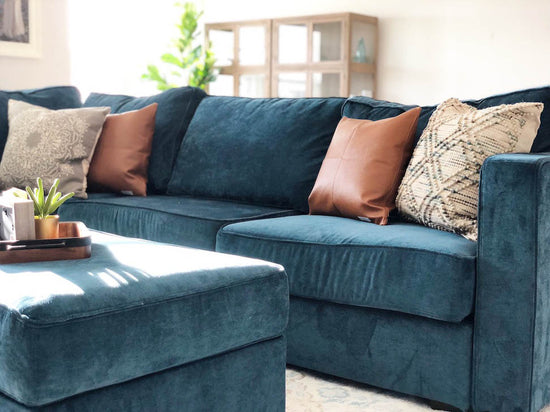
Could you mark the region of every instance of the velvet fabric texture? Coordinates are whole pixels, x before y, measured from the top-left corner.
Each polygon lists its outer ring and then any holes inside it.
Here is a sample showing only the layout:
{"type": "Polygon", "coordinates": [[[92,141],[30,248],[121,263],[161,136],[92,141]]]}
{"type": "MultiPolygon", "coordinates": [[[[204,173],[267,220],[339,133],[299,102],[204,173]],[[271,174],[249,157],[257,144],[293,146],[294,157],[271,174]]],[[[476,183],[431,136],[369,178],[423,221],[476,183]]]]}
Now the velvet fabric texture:
{"type": "Polygon", "coordinates": [[[4,412],[124,412],[128,411],[137,412],[161,411],[165,412],[196,411],[232,411],[255,412],[259,410],[269,412],[285,412],[285,389],[286,343],[284,337],[274,339],[253,344],[240,349],[173,368],[140,378],[77,395],[46,406],[28,407],[0,394],[0,409],[4,412]]]}
{"type": "Polygon", "coordinates": [[[107,116],[91,162],[88,174],[88,183],[90,191],[112,191],[129,195],[146,196],[148,167],[152,144],[152,140],[155,129],[155,115],[159,104],[153,103],[145,108],[120,114],[115,114],[107,116]]]}
{"type": "MultiPolygon", "coordinates": [[[[541,115],[541,124],[531,150],[532,153],[536,153],[550,151],[550,86],[545,87],[535,88],[511,92],[505,94],[501,94],[477,100],[468,100],[463,102],[479,109],[482,109],[503,104],[512,104],[524,102],[542,102],[546,108],[541,115]]],[[[357,96],[348,99],[343,107],[343,115],[349,117],[362,119],[377,120],[398,115],[416,106],[378,100],[366,97],[357,96]]],[[[423,106],[419,119],[415,138],[417,142],[421,135],[437,105],[432,106],[423,106]]]]}
{"type": "Polygon", "coordinates": [[[95,233],[93,238],[92,257],[84,260],[5,265],[0,270],[0,391],[26,406],[39,406],[81,393],[126,381],[280,336],[286,328],[288,311],[288,282],[283,268],[271,263],[110,235],[95,233]]]}
{"type": "Polygon", "coordinates": [[[385,227],[338,217],[305,215],[246,222],[226,226],[218,233],[216,251],[254,257],[279,263],[285,267],[289,277],[291,295],[351,305],[398,311],[451,322],[460,322],[472,312],[473,307],[476,257],[476,243],[467,240],[458,235],[444,232],[409,223],[396,223],[385,227]]]}
{"type": "Polygon", "coordinates": [[[169,181],[180,144],[198,105],[206,94],[201,88],[183,87],[165,91],[157,95],[146,97],[137,97],[122,95],[113,95],[93,93],[86,99],[84,106],[88,107],[101,106],[111,106],[111,113],[121,113],[141,109],[153,103],[158,103],[151,155],[149,160],[148,181],[148,193],[165,193],[169,181]]]}
{"type": "Polygon", "coordinates": [[[58,87],[50,87],[38,89],[33,89],[17,91],[0,91],[0,158],[3,151],[7,138],[9,129],[8,124],[8,101],[11,99],[23,101],[35,105],[41,106],[52,110],[78,108],[82,106],[81,96],[77,88],[70,86],[62,86],[58,87]]]}
{"type": "Polygon", "coordinates": [[[367,219],[377,224],[386,225],[391,210],[395,208],[395,200],[399,186],[412,152],[412,145],[420,108],[415,108],[396,117],[377,121],[343,118],[338,125],[309,199],[310,214],[321,214],[363,219],[367,219]]]}
{"type": "Polygon", "coordinates": [[[168,189],[168,194],[187,195],[220,199],[228,199],[262,205],[293,209],[308,213],[307,199],[314,183],[336,127],[341,117],[341,107],[344,100],[339,98],[285,99],[255,99],[231,97],[207,97],[199,105],[180,150],[168,189]]]}
{"type": "Polygon", "coordinates": [[[550,402],[550,316],[550,210],[550,155],[532,155],[509,154],[493,156],[487,160],[482,169],[479,211],[478,271],[476,293],[473,383],[473,405],[475,411],[521,411],[536,412],[550,402]]]}
{"type": "Polygon", "coordinates": [[[92,194],[87,201],[70,200],[61,206],[59,214],[64,221],[82,221],[90,228],[126,236],[135,237],[214,251],[217,232],[223,225],[254,219],[292,215],[297,213],[289,210],[218,200],[203,199],[181,196],[152,195],[145,198],[123,196],[111,194],[92,194]]]}
{"type": "MultiPolygon", "coordinates": [[[[289,323],[286,335],[288,343],[287,359],[288,363],[380,387],[439,401],[466,410],[470,405],[471,361],[472,341],[472,323],[470,318],[458,324],[442,322],[395,312],[341,305],[328,302],[291,297],[289,323]]],[[[503,391],[502,386],[493,389],[503,391]]],[[[493,412],[501,409],[489,409],[493,412]]]]}

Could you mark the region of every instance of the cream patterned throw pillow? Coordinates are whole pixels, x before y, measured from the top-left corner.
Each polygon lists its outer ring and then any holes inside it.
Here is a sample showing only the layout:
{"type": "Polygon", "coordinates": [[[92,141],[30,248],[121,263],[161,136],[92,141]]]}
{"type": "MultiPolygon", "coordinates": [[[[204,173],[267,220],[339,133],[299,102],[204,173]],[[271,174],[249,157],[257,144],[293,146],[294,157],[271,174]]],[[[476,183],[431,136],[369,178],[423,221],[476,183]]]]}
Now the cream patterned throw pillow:
{"type": "Polygon", "coordinates": [[[60,178],[59,191],[64,193],[73,191],[77,197],[86,198],[87,174],[91,158],[106,117],[110,111],[109,107],[52,110],[15,100],[9,100],[8,105],[9,134],[0,165],[0,188],[35,186],[37,177],[42,177],[46,188],[51,186],[55,178],[60,178]]]}
{"type": "Polygon", "coordinates": [[[477,240],[477,214],[480,171],[482,164],[487,157],[500,153],[521,152],[529,152],[540,124],[540,115],[543,109],[543,103],[523,103],[497,106],[479,110],[456,99],[449,99],[438,106],[432,115],[416,147],[399,189],[396,204],[401,215],[410,220],[438,229],[457,233],[471,240],[477,240]]]}

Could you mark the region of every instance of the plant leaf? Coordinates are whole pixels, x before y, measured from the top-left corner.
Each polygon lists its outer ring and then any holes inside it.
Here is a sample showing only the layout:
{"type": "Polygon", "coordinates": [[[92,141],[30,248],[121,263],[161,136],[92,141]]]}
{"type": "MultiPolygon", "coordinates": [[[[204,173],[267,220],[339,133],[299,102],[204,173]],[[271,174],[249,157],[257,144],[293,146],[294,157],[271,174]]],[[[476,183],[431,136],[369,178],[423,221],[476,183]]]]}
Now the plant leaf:
{"type": "Polygon", "coordinates": [[[177,57],[170,53],[166,53],[161,56],[161,60],[169,64],[175,65],[181,68],[182,67],[183,67],[182,61],[180,61],[177,57]]]}
{"type": "Polygon", "coordinates": [[[52,213],[60,207],[64,202],[73,197],[75,193],[73,192],[71,192],[65,195],[60,198],[56,199],[52,205],[51,206],[51,212],[49,213],[52,213]]]}
{"type": "Polygon", "coordinates": [[[26,186],[26,189],[25,189],[28,194],[30,198],[33,202],[34,210],[34,215],[36,216],[40,216],[40,211],[38,208],[38,201],[32,189],[28,186],[26,186]]]}
{"type": "Polygon", "coordinates": [[[39,177],[38,179],[37,177],[38,187],[37,199],[39,203],[39,207],[43,210],[44,202],[44,191],[43,182],[41,178],[39,177]]]}
{"type": "Polygon", "coordinates": [[[56,178],[49,191],[44,206],[44,210],[46,211],[47,216],[49,213],[48,211],[57,192],[57,188],[59,184],[59,180],[60,179],[56,178]]]}
{"type": "Polygon", "coordinates": [[[47,213],[48,215],[53,213],[57,209],[56,204],[56,203],[61,197],[62,195],[59,191],[58,194],[57,192],[52,200],[52,202],[49,206],[47,210],[47,213]]]}

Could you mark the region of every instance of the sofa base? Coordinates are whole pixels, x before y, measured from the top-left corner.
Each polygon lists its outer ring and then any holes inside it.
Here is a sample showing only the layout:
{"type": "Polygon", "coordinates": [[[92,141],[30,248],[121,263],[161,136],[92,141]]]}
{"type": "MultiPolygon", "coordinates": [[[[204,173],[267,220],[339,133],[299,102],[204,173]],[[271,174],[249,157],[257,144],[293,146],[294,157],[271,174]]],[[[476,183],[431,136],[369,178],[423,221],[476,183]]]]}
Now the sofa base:
{"type": "Polygon", "coordinates": [[[408,394],[434,400],[466,410],[470,407],[472,323],[469,319],[457,324],[449,323],[393,312],[323,302],[291,296],[289,325],[287,331],[288,348],[287,359],[290,364],[408,394]]]}
{"type": "Polygon", "coordinates": [[[244,348],[177,367],[123,383],[88,392],[43,407],[28,407],[12,400],[8,397],[0,395],[0,410],[6,412],[38,411],[42,412],[87,411],[117,412],[122,411],[217,411],[285,411],[285,361],[286,343],[284,337],[249,345],[244,348]]]}

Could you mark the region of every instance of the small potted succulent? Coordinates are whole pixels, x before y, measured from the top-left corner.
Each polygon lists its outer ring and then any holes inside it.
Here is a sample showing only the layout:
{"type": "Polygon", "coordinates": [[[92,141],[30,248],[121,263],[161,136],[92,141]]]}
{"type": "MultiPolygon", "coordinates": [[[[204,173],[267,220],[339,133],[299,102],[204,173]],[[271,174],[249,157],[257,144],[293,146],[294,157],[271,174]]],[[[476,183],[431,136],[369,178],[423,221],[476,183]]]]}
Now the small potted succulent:
{"type": "Polygon", "coordinates": [[[59,237],[59,215],[52,215],[64,202],[74,196],[74,192],[63,195],[61,192],[57,192],[57,188],[59,184],[59,179],[55,179],[46,197],[45,195],[42,178],[37,178],[38,187],[33,189],[27,186],[26,191],[29,197],[33,201],[34,207],[35,229],[37,239],[50,239],[59,237]]]}

